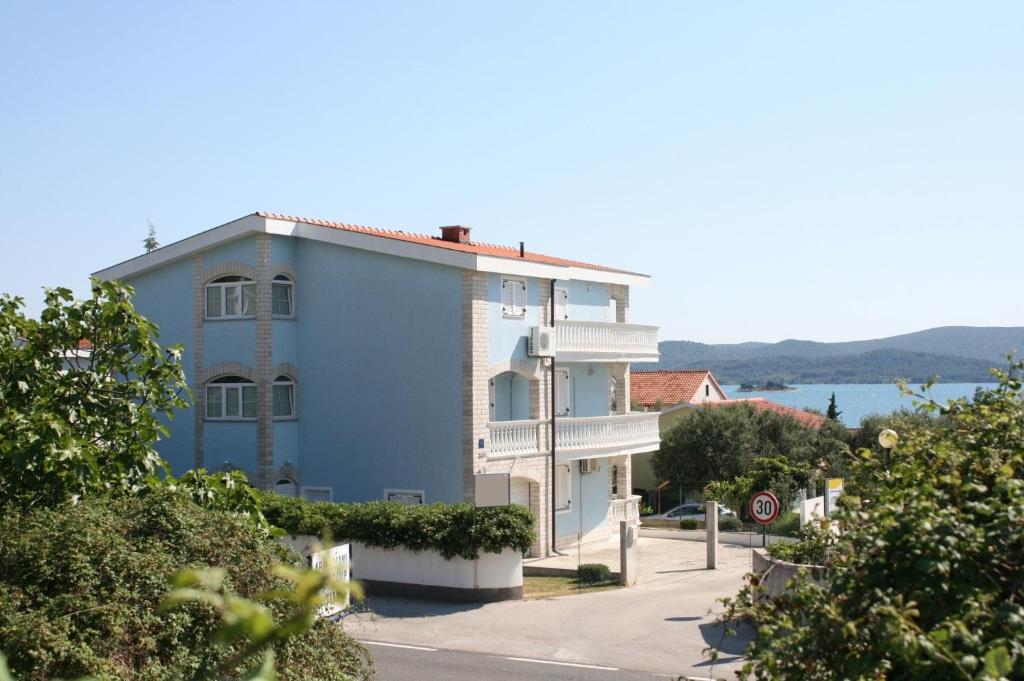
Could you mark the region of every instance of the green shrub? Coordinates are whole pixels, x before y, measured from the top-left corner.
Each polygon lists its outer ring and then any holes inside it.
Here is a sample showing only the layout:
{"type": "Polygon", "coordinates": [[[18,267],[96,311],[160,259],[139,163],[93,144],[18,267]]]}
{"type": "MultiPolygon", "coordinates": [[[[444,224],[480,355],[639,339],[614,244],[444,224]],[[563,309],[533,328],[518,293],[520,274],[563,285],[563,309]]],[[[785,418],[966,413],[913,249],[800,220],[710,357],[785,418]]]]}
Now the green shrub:
{"type": "Polygon", "coordinates": [[[788,512],[779,516],[776,520],[769,528],[769,533],[777,535],[791,537],[799,537],[801,533],[799,513],[793,512],[788,512]]]}
{"type": "Polygon", "coordinates": [[[833,536],[828,529],[816,522],[810,522],[797,534],[798,542],[777,541],[768,545],[767,550],[768,554],[777,559],[793,563],[808,565],[821,565],[825,562],[827,546],[831,543],[833,536]]]}
{"type": "Polygon", "coordinates": [[[611,580],[611,573],[610,569],[607,565],[598,563],[580,564],[577,570],[577,581],[581,584],[595,584],[607,582],[611,580]]]}
{"type": "Polygon", "coordinates": [[[827,584],[816,583],[807,571],[799,571],[780,596],[766,599],[756,578],[725,606],[724,621],[748,620],[757,631],[749,642],[741,678],[829,680],[838,679],[1024,679],[1024,433],[1023,363],[1017,362],[1009,372],[996,372],[998,388],[977,391],[972,400],[955,400],[941,408],[918,394],[919,405],[943,418],[898,431],[899,443],[889,451],[860,450],[850,462],[851,476],[859,485],[840,498],[833,519],[843,530],[829,551],[827,584]]]}
{"type": "MultiPolygon", "coordinates": [[[[139,498],[88,498],[77,504],[21,511],[9,508],[0,517],[0,641],[16,679],[76,678],[87,674],[106,679],[184,680],[229,658],[242,644],[215,646],[210,639],[222,622],[211,606],[194,602],[169,612],[158,612],[157,607],[170,589],[168,577],[184,566],[226,568],[225,586],[231,592],[247,598],[287,585],[272,574],[272,567],[291,555],[246,517],[235,513],[201,508],[180,495],[156,492],[139,498]]],[[[347,675],[362,679],[370,673],[369,653],[336,624],[320,621],[308,631],[275,646],[279,679],[332,679],[347,675]]],[[[290,610],[277,601],[269,606],[277,622],[290,610]]]]}
{"type": "Polygon", "coordinates": [[[533,516],[525,507],[517,505],[479,508],[467,503],[420,505],[416,506],[382,501],[357,504],[313,503],[300,498],[285,497],[271,493],[262,493],[259,498],[260,508],[269,522],[291,534],[321,535],[325,530],[338,540],[357,541],[369,546],[384,548],[403,547],[414,551],[435,550],[447,559],[457,556],[471,560],[477,558],[480,552],[499,553],[507,548],[525,552],[534,541],[533,516]]]}
{"type": "Polygon", "coordinates": [[[740,519],[735,516],[720,516],[718,523],[719,531],[737,531],[742,530],[743,525],[740,519]]]}
{"type": "Polygon", "coordinates": [[[695,530],[699,528],[699,522],[694,519],[685,518],[680,520],[680,529],[687,530],[695,530]]]}

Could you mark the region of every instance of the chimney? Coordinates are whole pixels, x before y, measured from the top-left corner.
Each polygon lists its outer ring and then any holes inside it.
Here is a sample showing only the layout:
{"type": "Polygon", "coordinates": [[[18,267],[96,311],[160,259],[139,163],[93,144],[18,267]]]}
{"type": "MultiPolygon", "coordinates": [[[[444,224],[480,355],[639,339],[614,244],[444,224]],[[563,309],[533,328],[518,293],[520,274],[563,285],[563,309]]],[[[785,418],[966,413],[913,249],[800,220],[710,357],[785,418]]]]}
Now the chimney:
{"type": "Polygon", "coordinates": [[[470,226],[453,225],[455,226],[440,226],[441,234],[441,239],[445,241],[460,243],[470,243],[470,226]]]}

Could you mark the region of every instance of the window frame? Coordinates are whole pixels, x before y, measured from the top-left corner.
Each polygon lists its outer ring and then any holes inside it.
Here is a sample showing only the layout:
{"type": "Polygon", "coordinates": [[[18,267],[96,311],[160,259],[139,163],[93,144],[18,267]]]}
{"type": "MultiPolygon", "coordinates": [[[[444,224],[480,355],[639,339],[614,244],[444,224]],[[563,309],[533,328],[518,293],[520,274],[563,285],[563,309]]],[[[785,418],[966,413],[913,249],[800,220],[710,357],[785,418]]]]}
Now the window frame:
{"type": "Polygon", "coordinates": [[[245,416],[245,389],[250,388],[256,393],[255,397],[256,409],[258,413],[258,400],[257,383],[241,376],[229,375],[219,377],[206,382],[204,386],[205,391],[204,420],[211,421],[255,421],[259,415],[245,416]],[[238,415],[227,414],[228,402],[227,394],[229,390],[238,392],[237,398],[238,402],[238,415]],[[219,391],[220,416],[210,416],[210,406],[213,401],[210,397],[210,389],[219,391]],[[221,380],[226,378],[239,379],[241,380],[231,382],[221,380]]]}
{"type": "Polygon", "coordinates": [[[273,420],[278,421],[297,420],[297,403],[296,399],[297,391],[297,383],[294,378],[285,374],[276,376],[271,386],[272,396],[272,407],[271,411],[273,420]],[[290,387],[290,399],[291,413],[287,415],[280,415],[275,413],[276,409],[276,402],[274,393],[278,387],[290,387]]]}
{"type": "Polygon", "coordinates": [[[256,315],[255,310],[256,306],[255,299],[257,294],[255,280],[242,275],[223,275],[212,280],[205,285],[204,308],[204,319],[214,321],[223,320],[254,319],[256,315]],[[209,292],[217,289],[221,314],[217,316],[210,316],[209,292]],[[238,314],[226,314],[228,289],[235,289],[238,314]],[[245,307],[244,302],[248,295],[252,300],[252,314],[243,314],[245,307]],[[247,294],[243,289],[247,287],[251,288],[247,294]]]}
{"type": "Polygon", "coordinates": [[[292,276],[286,273],[281,272],[274,275],[271,282],[271,304],[272,318],[285,319],[293,319],[296,317],[295,290],[295,282],[292,276]],[[276,300],[274,293],[277,287],[282,287],[287,289],[288,293],[288,300],[289,312],[285,314],[272,311],[276,300]]]}
{"type": "Polygon", "coordinates": [[[509,319],[525,319],[527,313],[528,303],[528,287],[526,278],[502,276],[500,282],[499,295],[499,299],[502,309],[502,318],[509,319]],[[504,295],[506,284],[514,284],[522,285],[523,296],[521,309],[517,313],[517,308],[515,304],[515,292],[512,291],[509,305],[506,305],[504,295]]]}
{"type": "Polygon", "coordinates": [[[427,505],[425,489],[408,489],[384,488],[383,499],[390,502],[402,503],[406,505],[427,505]],[[393,495],[402,495],[419,496],[420,500],[419,504],[410,504],[390,498],[393,495]]]}
{"type": "Polygon", "coordinates": [[[333,487],[327,486],[301,486],[299,493],[300,497],[312,503],[329,503],[333,502],[333,487]],[[327,500],[318,499],[316,500],[309,499],[306,495],[307,491],[318,492],[327,492],[327,500]]]}

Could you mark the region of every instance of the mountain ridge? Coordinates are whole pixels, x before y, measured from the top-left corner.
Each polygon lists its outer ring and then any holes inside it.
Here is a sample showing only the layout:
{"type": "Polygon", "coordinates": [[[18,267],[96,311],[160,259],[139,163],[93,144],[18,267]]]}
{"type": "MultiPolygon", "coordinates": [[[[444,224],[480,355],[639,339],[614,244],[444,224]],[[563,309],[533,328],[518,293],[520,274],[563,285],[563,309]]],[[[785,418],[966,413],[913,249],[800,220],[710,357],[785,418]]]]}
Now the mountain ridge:
{"type": "Polygon", "coordinates": [[[707,344],[691,341],[663,341],[659,343],[661,359],[657,364],[637,368],[669,369],[710,368],[722,383],[777,381],[803,383],[875,383],[904,378],[910,381],[924,381],[937,374],[946,382],[986,382],[992,380],[988,368],[1006,366],[1005,354],[1011,350],[1024,351],[1024,327],[989,327],[945,326],[889,337],[859,341],[823,342],[789,339],[773,343],[749,342],[730,344],[707,344]]]}

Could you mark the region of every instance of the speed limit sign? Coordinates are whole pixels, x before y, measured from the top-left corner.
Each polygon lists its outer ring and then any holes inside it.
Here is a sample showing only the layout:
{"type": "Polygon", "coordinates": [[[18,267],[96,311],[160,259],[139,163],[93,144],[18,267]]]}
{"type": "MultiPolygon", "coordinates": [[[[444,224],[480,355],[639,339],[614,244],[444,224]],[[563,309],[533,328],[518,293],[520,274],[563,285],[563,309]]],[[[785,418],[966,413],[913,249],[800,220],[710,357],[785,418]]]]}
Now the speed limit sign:
{"type": "Polygon", "coordinates": [[[760,524],[765,525],[772,523],[779,514],[779,503],[776,497],[771,493],[767,491],[761,491],[754,494],[751,499],[749,505],[749,511],[751,518],[760,524]]]}

